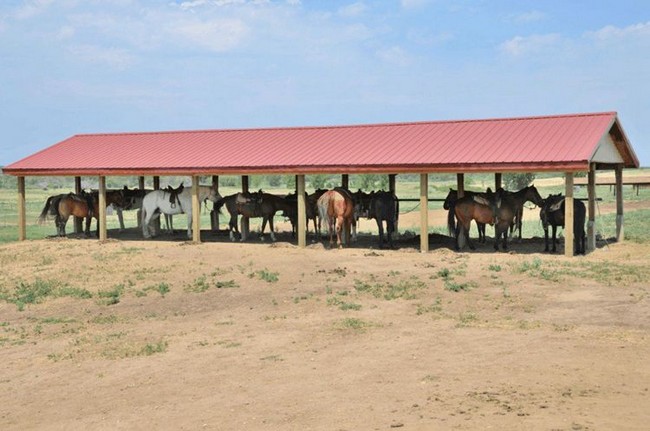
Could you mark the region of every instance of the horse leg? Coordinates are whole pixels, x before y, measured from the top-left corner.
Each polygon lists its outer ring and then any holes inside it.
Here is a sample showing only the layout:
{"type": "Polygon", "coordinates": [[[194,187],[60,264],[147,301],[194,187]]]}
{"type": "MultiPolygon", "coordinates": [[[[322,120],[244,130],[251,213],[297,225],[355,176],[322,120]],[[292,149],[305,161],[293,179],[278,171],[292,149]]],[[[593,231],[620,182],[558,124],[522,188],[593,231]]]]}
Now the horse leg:
{"type": "Polygon", "coordinates": [[[87,216],[86,219],[85,236],[85,237],[89,237],[90,235],[90,226],[92,219],[90,216],[87,216]]]}
{"type": "Polygon", "coordinates": [[[552,252],[555,253],[556,251],[556,236],[557,226],[553,225],[552,228],[552,252]]]}
{"type": "Polygon", "coordinates": [[[65,221],[64,223],[61,216],[57,214],[56,218],[55,219],[55,223],[57,230],[57,235],[61,237],[65,237],[65,221]]]}
{"type": "Polygon", "coordinates": [[[386,228],[388,241],[388,245],[390,249],[393,249],[393,243],[392,238],[393,234],[395,231],[395,221],[390,219],[389,219],[387,220],[386,221],[386,228]]]}
{"type": "Polygon", "coordinates": [[[118,207],[117,206],[116,210],[120,228],[119,227],[119,232],[121,232],[125,229],[123,217],[123,212],[122,208],[118,207]]]}
{"type": "Polygon", "coordinates": [[[495,224],[495,232],[494,249],[495,251],[499,251],[499,243],[500,237],[503,233],[501,228],[499,224],[495,224]]]}
{"type": "Polygon", "coordinates": [[[273,221],[274,215],[270,215],[268,220],[269,222],[270,233],[271,239],[274,243],[276,240],[276,238],[274,232],[274,228],[273,221]]]}
{"type": "Polygon", "coordinates": [[[337,244],[338,248],[342,248],[343,247],[343,243],[342,238],[343,240],[346,233],[345,231],[347,226],[345,224],[345,219],[341,216],[337,216],[336,220],[336,224],[337,244]],[[343,234],[343,239],[342,237],[343,234]]]}
{"type": "Polygon", "coordinates": [[[234,242],[236,240],[235,235],[234,233],[237,232],[238,234],[237,225],[237,215],[231,215],[231,217],[228,225],[229,229],[229,235],[230,239],[234,242]]]}
{"type": "Polygon", "coordinates": [[[383,239],[384,233],[383,228],[383,224],[380,218],[377,218],[376,220],[377,222],[379,238],[379,248],[383,248],[383,243],[384,237],[383,239]]]}
{"type": "Polygon", "coordinates": [[[188,217],[187,225],[188,223],[187,231],[187,235],[188,239],[192,240],[193,239],[192,230],[192,213],[191,209],[188,209],[187,212],[187,219],[188,217]]]}
{"type": "Polygon", "coordinates": [[[508,235],[505,233],[508,231],[504,231],[503,240],[503,244],[502,246],[504,251],[506,251],[508,247],[507,242],[508,235]]]}

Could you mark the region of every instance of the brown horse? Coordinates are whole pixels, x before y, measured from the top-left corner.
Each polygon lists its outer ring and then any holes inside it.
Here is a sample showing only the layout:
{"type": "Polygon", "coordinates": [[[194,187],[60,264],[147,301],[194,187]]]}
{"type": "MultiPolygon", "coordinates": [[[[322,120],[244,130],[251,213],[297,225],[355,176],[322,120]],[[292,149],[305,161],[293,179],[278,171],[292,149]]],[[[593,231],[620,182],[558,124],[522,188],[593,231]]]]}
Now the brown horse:
{"type": "MultiPolygon", "coordinates": [[[[74,216],[86,219],[85,235],[90,236],[90,225],[93,217],[97,220],[97,236],[99,236],[99,198],[97,190],[90,193],[83,192],[79,194],[72,193],[50,196],[47,200],[43,209],[39,217],[39,222],[43,223],[49,215],[55,217],[55,221],[58,236],[66,236],[65,229],[66,224],[70,216],[74,216]]],[[[116,206],[124,206],[124,198],[122,189],[115,191],[107,191],[106,196],[106,205],[114,204],[116,206]]]]}
{"type": "Polygon", "coordinates": [[[343,243],[341,239],[341,234],[344,229],[346,243],[349,247],[350,239],[350,231],[354,216],[354,204],[352,195],[347,189],[341,188],[336,188],[326,192],[319,198],[317,202],[320,218],[327,221],[330,239],[330,248],[333,244],[333,233],[336,229],[337,243],[338,247],[342,249],[343,243]]]}
{"type": "MultiPolygon", "coordinates": [[[[500,189],[494,194],[488,193],[488,205],[478,201],[473,197],[464,197],[457,200],[454,211],[458,222],[455,230],[456,234],[456,249],[460,250],[459,238],[462,233],[467,239],[469,247],[475,249],[469,237],[469,229],[471,220],[481,223],[491,224],[495,225],[495,240],[494,247],[495,251],[499,251],[499,238],[503,240],[503,250],[507,250],[507,233],[517,213],[518,208],[522,207],[525,202],[530,201],[539,206],[543,206],[544,201],[534,186],[530,186],[513,193],[508,193],[500,189]]],[[[453,228],[450,222],[448,228],[453,228]]]]}
{"type": "MultiPolygon", "coordinates": [[[[449,234],[454,236],[455,230],[455,214],[454,207],[458,198],[458,191],[450,188],[450,190],[443,204],[443,208],[448,211],[448,220],[449,234]]],[[[464,196],[478,196],[487,199],[493,193],[489,187],[486,192],[478,192],[466,190],[464,192],[464,196]]],[[[481,243],[486,243],[485,228],[485,224],[477,221],[477,226],[479,241],[481,243]]]]}
{"type": "MultiPolygon", "coordinates": [[[[296,212],[295,203],[288,202],[284,197],[271,194],[260,191],[253,193],[238,193],[219,199],[214,205],[214,209],[220,211],[220,208],[225,205],[227,210],[231,217],[229,223],[230,237],[232,241],[235,241],[235,233],[240,234],[237,225],[238,215],[242,215],[243,219],[262,217],[261,237],[262,241],[267,221],[270,227],[270,234],[272,241],[276,240],[274,232],[273,219],[277,211],[296,212]]],[[[241,234],[241,241],[245,241],[246,237],[241,234]]]]}
{"type": "MultiPolygon", "coordinates": [[[[317,189],[315,192],[308,195],[305,191],[306,215],[306,228],[309,233],[309,225],[310,219],[313,223],[314,229],[315,242],[316,238],[320,238],[320,220],[318,217],[318,209],[317,204],[318,198],[328,190],[324,189],[317,189]]],[[[292,210],[283,212],[283,216],[289,218],[292,225],[292,234],[294,237],[297,224],[297,194],[293,193],[286,196],[285,198],[292,206],[292,210]]]]}

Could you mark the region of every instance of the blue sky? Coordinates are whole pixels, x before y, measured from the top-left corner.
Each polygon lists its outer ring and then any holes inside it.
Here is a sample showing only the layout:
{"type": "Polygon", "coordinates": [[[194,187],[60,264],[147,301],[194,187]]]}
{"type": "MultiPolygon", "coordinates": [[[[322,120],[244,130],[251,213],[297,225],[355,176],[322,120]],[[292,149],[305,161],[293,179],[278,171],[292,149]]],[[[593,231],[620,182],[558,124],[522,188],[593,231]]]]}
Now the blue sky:
{"type": "Polygon", "coordinates": [[[8,164],[77,133],[296,126],[504,117],[585,112],[616,111],[643,167],[650,165],[650,2],[646,0],[544,0],[394,0],[390,1],[230,0],[2,0],[0,10],[0,165],[8,164]]]}

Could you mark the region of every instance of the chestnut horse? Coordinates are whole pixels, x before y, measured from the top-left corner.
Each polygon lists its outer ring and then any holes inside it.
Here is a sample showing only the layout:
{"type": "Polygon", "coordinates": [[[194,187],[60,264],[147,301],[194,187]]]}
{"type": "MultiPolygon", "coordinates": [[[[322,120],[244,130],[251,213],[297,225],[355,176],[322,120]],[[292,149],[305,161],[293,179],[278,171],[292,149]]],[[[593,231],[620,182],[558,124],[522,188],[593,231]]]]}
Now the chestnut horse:
{"type": "Polygon", "coordinates": [[[333,244],[333,233],[336,229],[337,241],[338,248],[342,248],[343,244],[341,238],[341,234],[344,229],[345,242],[349,247],[350,241],[350,232],[354,216],[354,203],[353,198],[349,191],[343,188],[337,188],[324,193],[317,202],[320,218],[327,221],[330,239],[330,248],[333,244]]]}
{"type": "MultiPolygon", "coordinates": [[[[471,220],[481,223],[491,224],[495,225],[495,240],[494,247],[495,251],[499,251],[499,239],[503,239],[503,250],[507,250],[507,233],[517,213],[517,209],[521,207],[525,202],[530,201],[539,206],[544,206],[544,201],[534,186],[530,186],[513,193],[508,193],[500,189],[494,194],[488,194],[489,205],[477,202],[474,197],[464,197],[456,201],[455,214],[458,221],[456,228],[456,249],[460,251],[459,237],[462,233],[466,237],[469,247],[473,250],[475,249],[469,237],[469,229],[471,220]]],[[[449,229],[453,228],[449,220],[449,229]]]]}
{"type": "MultiPolygon", "coordinates": [[[[65,229],[66,224],[70,216],[74,216],[86,219],[85,235],[90,236],[90,225],[93,217],[97,220],[97,236],[99,236],[99,209],[98,204],[99,202],[97,190],[90,193],[86,193],[76,194],[72,193],[50,196],[47,200],[43,209],[39,217],[39,223],[43,223],[49,215],[55,217],[55,221],[58,236],[66,236],[65,229]]],[[[124,199],[122,190],[106,191],[106,205],[124,206],[124,199]]]]}

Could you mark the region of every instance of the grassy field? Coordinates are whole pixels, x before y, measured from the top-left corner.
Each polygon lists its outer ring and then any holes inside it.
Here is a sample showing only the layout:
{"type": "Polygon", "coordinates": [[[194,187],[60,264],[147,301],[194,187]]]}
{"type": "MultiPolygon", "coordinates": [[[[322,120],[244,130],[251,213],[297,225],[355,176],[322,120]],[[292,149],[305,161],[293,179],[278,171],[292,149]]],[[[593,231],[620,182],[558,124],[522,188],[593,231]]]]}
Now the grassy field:
{"type": "MultiPolygon", "coordinates": [[[[50,188],[46,190],[34,184],[26,189],[27,239],[39,239],[56,234],[54,223],[51,219],[42,225],[38,224],[38,217],[47,198],[52,195],[70,192],[71,188],[50,188]]],[[[0,244],[17,240],[17,193],[15,188],[0,188],[0,244]]],[[[644,222],[648,217],[647,209],[626,209],[625,215],[626,225],[626,237],[633,240],[645,240],[648,236],[644,227],[644,222]]],[[[444,199],[451,187],[455,188],[455,179],[453,175],[438,177],[429,181],[429,199],[444,199]]],[[[395,191],[400,198],[419,198],[419,182],[410,177],[405,180],[398,177],[395,191]]],[[[543,197],[551,193],[565,192],[561,178],[547,178],[538,179],[536,186],[543,197]]],[[[490,175],[466,175],[466,190],[483,190],[489,186],[493,186],[490,175]]],[[[609,213],[597,218],[597,228],[603,237],[610,237],[614,235],[614,216],[609,213]]],[[[641,189],[638,196],[631,186],[624,186],[625,202],[650,202],[650,189],[641,189]]],[[[598,186],[596,191],[598,199],[597,217],[601,207],[615,203],[615,197],[608,186],[598,186]]],[[[544,236],[540,223],[524,223],[524,237],[544,236]]],[[[401,215],[419,210],[419,202],[400,202],[401,215]]],[[[285,186],[271,187],[267,184],[257,184],[266,191],[278,194],[285,194],[293,191],[285,186]]],[[[431,220],[430,233],[446,233],[445,221],[431,220]]],[[[137,226],[136,211],[124,212],[125,223],[127,227],[137,226]]],[[[107,217],[108,229],[114,229],[119,227],[117,215],[110,211],[107,217]]],[[[220,192],[223,196],[237,192],[240,187],[235,185],[220,185],[220,192]]],[[[176,216],[175,229],[186,229],[186,216],[176,216]]],[[[210,225],[209,212],[202,210],[201,223],[203,227],[210,225]]],[[[575,193],[576,198],[587,198],[586,187],[577,187],[575,193]]],[[[429,210],[441,209],[443,203],[435,201],[429,203],[429,210]]],[[[251,220],[251,229],[259,229],[260,219],[251,220]]],[[[413,230],[419,235],[418,227],[401,227],[401,230],[413,230]]],[[[362,223],[361,230],[370,228],[375,223],[362,223]]],[[[73,224],[71,219],[67,226],[67,232],[72,232],[73,224]]],[[[351,179],[351,189],[359,184],[351,179]]],[[[221,216],[222,223],[226,223],[226,216],[221,216]]],[[[285,219],[277,216],[275,221],[281,221],[285,219]]],[[[4,185],[12,181],[5,178],[4,185]]],[[[129,179],[124,181],[131,184],[133,179],[129,179]]],[[[633,173],[643,173],[642,169],[633,173]]],[[[93,221],[92,229],[97,228],[93,221]]]]}

